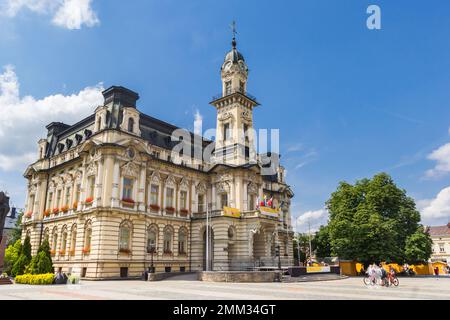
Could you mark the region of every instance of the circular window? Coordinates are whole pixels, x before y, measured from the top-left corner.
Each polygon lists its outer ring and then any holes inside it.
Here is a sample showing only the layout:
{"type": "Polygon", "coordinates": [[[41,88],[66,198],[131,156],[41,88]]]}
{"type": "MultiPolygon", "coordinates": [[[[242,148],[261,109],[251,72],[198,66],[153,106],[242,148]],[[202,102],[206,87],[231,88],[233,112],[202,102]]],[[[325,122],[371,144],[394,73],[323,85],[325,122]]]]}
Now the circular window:
{"type": "Polygon", "coordinates": [[[135,156],[135,150],[132,148],[128,148],[127,153],[128,157],[131,159],[133,159],[135,156]]]}

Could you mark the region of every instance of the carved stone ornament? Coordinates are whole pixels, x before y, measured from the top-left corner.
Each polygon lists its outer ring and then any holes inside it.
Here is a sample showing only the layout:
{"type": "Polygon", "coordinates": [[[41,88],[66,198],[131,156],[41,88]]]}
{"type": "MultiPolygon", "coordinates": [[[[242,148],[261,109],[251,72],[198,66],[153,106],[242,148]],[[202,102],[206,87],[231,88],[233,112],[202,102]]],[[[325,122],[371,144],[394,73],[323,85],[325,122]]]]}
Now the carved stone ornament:
{"type": "Polygon", "coordinates": [[[202,194],[206,193],[207,187],[206,189],[206,184],[204,182],[200,182],[196,187],[196,191],[198,194],[202,194]]]}
{"type": "Polygon", "coordinates": [[[250,122],[251,122],[252,119],[249,111],[246,111],[242,112],[242,118],[247,121],[250,122]]]}
{"type": "Polygon", "coordinates": [[[161,178],[158,172],[156,171],[154,171],[151,176],[151,182],[155,184],[159,184],[161,180],[161,178]]]}
{"type": "Polygon", "coordinates": [[[189,189],[189,183],[187,179],[183,177],[180,183],[180,188],[185,189],[185,190],[189,189]]]}
{"type": "Polygon", "coordinates": [[[139,173],[139,169],[138,165],[137,165],[132,162],[127,162],[126,164],[122,166],[122,174],[126,176],[137,177],[139,173]]]}
{"type": "Polygon", "coordinates": [[[224,173],[226,174],[223,174],[219,176],[217,181],[220,182],[232,180],[232,176],[230,174],[224,173]]]}
{"type": "Polygon", "coordinates": [[[176,186],[176,182],[174,177],[171,175],[169,175],[166,180],[165,182],[166,186],[170,187],[174,187],[176,186]]]}
{"type": "Polygon", "coordinates": [[[249,182],[248,189],[248,193],[253,194],[258,194],[258,188],[256,184],[252,182],[250,184],[249,182]]]}
{"type": "Polygon", "coordinates": [[[220,193],[228,193],[230,190],[229,184],[226,182],[221,182],[217,184],[217,192],[220,193]]]}
{"type": "Polygon", "coordinates": [[[77,170],[75,174],[74,175],[74,180],[79,181],[82,179],[82,172],[78,170],[77,170]]]}
{"type": "Polygon", "coordinates": [[[224,121],[230,119],[234,119],[233,115],[231,114],[233,113],[227,112],[219,116],[218,120],[220,121],[224,121]]]}
{"type": "Polygon", "coordinates": [[[96,164],[92,163],[90,163],[86,169],[86,174],[87,176],[96,175],[97,173],[97,168],[96,164]]]}

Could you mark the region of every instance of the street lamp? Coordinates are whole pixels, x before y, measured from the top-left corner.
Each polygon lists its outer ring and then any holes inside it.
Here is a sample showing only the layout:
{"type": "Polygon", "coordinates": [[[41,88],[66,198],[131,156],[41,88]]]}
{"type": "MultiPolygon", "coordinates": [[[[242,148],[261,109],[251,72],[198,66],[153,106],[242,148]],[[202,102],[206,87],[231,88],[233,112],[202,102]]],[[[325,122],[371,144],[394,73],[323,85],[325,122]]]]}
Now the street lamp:
{"type": "Polygon", "coordinates": [[[153,259],[155,251],[156,251],[155,245],[156,244],[152,243],[148,246],[147,251],[149,253],[151,253],[151,262],[150,273],[154,273],[155,272],[154,265],[154,259],[153,259]]]}

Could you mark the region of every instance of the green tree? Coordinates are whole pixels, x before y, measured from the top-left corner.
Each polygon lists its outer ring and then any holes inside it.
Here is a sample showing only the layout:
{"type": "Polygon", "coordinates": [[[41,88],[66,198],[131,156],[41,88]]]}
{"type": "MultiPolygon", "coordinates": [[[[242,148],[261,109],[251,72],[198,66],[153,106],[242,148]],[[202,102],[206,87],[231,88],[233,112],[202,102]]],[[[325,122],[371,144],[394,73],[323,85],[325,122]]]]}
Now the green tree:
{"type": "Polygon", "coordinates": [[[4,270],[7,274],[11,275],[12,268],[15,263],[18,259],[22,250],[22,246],[20,238],[12,244],[7,247],[5,251],[4,262],[4,270]]]}
{"type": "Polygon", "coordinates": [[[320,258],[330,257],[332,256],[331,251],[330,239],[328,230],[328,226],[321,226],[317,232],[316,233],[313,240],[313,247],[315,247],[315,252],[317,257],[320,258]]]}
{"type": "Polygon", "coordinates": [[[22,224],[22,218],[24,213],[22,209],[18,214],[16,223],[15,224],[15,228],[11,230],[9,239],[7,244],[8,246],[13,245],[19,240],[21,239],[22,231],[21,222],[22,224]]]}
{"type": "Polygon", "coordinates": [[[33,257],[30,264],[27,269],[27,272],[33,274],[40,274],[53,273],[53,266],[50,252],[50,248],[48,240],[44,239],[38,250],[37,254],[33,257]]]}
{"type": "Polygon", "coordinates": [[[26,268],[30,263],[32,258],[31,255],[31,248],[30,237],[26,236],[23,244],[21,250],[20,254],[18,258],[15,262],[13,266],[11,271],[11,275],[15,277],[15,276],[24,274],[26,268]]]}
{"type": "MultiPolygon", "coordinates": [[[[329,213],[329,220],[328,229],[331,253],[337,255],[342,259],[356,260],[365,264],[382,261],[403,263],[409,259],[407,255],[407,241],[413,234],[422,232],[424,235],[413,237],[409,242],[422,241],[427,237],[420,223],[420,215],[415,206],[414,200],[406,195],[406,191],[398,188],[390,176],[384,173],[376,174],[372,179],[364,179],[357,181],[354,186],[343,181],[327,202],[327,206],[329,213]]],[[[430,253],[423,251],[419,256],[428,259],[430,253]]],[[[423,247],[415,244],[415,248],[419,249],[423,247]]]]}
{"type": "Polygon", "coordinates": [[[411,264],[416,263],[421,263],[426,262],[429,258],[432,252],[432,241],[428,233],[423,232],[423,228],[419,227],[416,232],[409,236],[406,241],[405,251],[406,261],[411,264]]]}

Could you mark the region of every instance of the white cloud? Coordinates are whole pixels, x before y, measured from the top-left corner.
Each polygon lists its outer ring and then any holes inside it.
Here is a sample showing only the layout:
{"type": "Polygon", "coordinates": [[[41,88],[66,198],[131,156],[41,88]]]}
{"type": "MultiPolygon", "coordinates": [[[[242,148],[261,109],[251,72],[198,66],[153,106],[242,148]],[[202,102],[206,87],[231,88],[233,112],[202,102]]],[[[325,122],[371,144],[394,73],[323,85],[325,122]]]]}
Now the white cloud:
{"type": "Polygon", "coordinates": [[[326,224],[326,221],[328,217],[328,211],[325,208],[321,209],[312,211],[308,211],[300,215],[296,218],[296,227],[298,232],[302,229],[306,230],[307,232],[310,225],[311,227],[311,232],[318,229],[317,227],[320,225],[326,224]]]}
{"type": "Polygon", "coordinates": [[[448,143],[435,150],[427,157],[429,160],[433,160],[437,162],[434,168],[427,171],[426,176],[430,178],[437,178],[445,175],[450,172],[450,143],[448,143]]]}
{"type": "Polygon", "coordinates": [[[69,29],[80,29],[84,24],[88,27],[92,27],[100,23],[96,13],[92,9],[91,4],[92,0],[0,0],[0,13],[10,17],[14,17],[23,9],[27,9],[38,14],[53,15],[52,22],[58,26],[69,29]]]}
{"type": "Polygon", "coordinates": [[[423,221],[427,224],[434,224],[438,222],[446,223],[445,219],[450,219],[450,187],[446,187],[440,191],[434,199],[429,199],[421,200],[417,201],[417,205],[422,217],[423,221]]]}
{"type": "Polygon", "coordinates": [[[202,135],[202,131],[203,117],[200,113],[198,109],[197,109],[194,116],[194,133],[201,136],[202,135]]]}
{"type": "Polygon", "coordinates": [[[91,0],[64,0],[63,4],[59,8],[54,16],[52,21],[55,25],[67,28],[68,29],[80,29],[84,25],[91,27],[99,24],[99,20],[96,14],[91,7],[91,0]]]}
{"type": "Polygon", "coordinates": [[[4,171],[16,170],[23,172],[26,167],[37,155],[37,142],[40,138],[45,137],[45,125],[55,121],[73,123],[92,113],[97,106],[102,104],[103,100],[101,92],[103,88],[101,83],[94,87],[88,87],[75,94],[69,95],[56,94],[39,99],[29,96],[21,97],[19,91],[20,85],[13,66],[7,65],[0,77],[0,108],[2,115],[0,119],[0,169],[4,171]]]}

